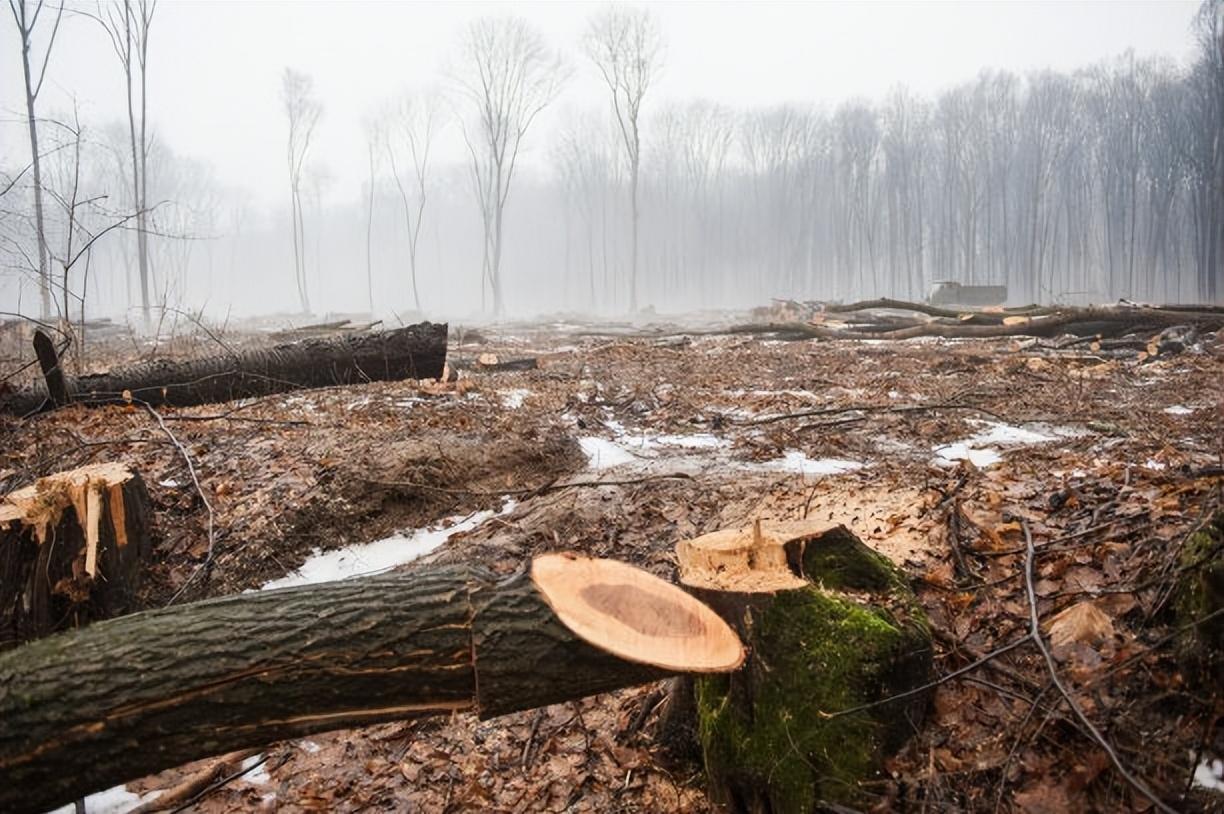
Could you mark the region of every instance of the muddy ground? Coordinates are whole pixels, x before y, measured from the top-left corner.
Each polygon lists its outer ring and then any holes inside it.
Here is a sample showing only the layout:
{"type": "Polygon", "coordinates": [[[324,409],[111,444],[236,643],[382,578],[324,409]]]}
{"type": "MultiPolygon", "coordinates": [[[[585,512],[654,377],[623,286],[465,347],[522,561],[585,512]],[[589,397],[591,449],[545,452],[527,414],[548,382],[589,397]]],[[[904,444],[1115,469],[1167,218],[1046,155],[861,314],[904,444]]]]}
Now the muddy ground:
{"type": "MultiPolygon", "coordinates": [[[[143,473],[157,511],[159,543],[144,591],[148,607],[255,588],[298,569],[316,549],[331,550],[491,509],[501,512],[408,566],[465,560],[508,574],[537,552],[567,549],[629,561],[674,580],[676,541],[757,518],[813,518],[846,525],[907,570],[937,629],[939,671],[948,674],[1028,632],[1021,527],[1029,527],[1039,552],[1037,593],[1043,621],[1086,601],[1110,619],[1108,634],[1059,649],[1063,677],[1120,759],[1178,810],[1224,810],[1224,797],[1191,782],[1196,765],[1224,753],[1220,701],[1186,683],[1172,652],[1169,598],[1180,542],[1220,503],[1222,479],[1209,474],[1224,458],[1224,343],[1209,335],[1190,351],[1166,358],[1056,350],[1035,340],[869,342],[797,341],[550,323],[452,331],[451,361],[465,372],[457,383],[377,383],[162,412],[169,434],[137,407],[71,408],[21,421],[0,421],[0,494],[40,476],[94,461],[123,460],[143,473]],[[536,371],[482,374],[474,364],[481,353],[540,360],[536,371]],[[191,459],[201,489],[195,485],[172,435],[191,459]]],[[[709,811],[699,766],[655,745],[659,708],[638,716],[657,688],[644,687],[484,722],[465,715],[345,731],[272,746],[248,764],[249,771],[206,793],[189,811],[709,811]]],[[[929,721],[868,791],[879,810],[1145,810],[1150,804],[1112,768],[1106,752],[1061,703],[1037,650],[1024,645],[938,687],[929,721]]],[[[255,331],[190,330],[155,352],[179,356],[268,341],[255,331]]],[[[149,355],[149,345],[114,336],[91,343],[88,368],[149,355]]],[[[173,786],[199,764],[128,784],[136,794],[173,786]]]]}

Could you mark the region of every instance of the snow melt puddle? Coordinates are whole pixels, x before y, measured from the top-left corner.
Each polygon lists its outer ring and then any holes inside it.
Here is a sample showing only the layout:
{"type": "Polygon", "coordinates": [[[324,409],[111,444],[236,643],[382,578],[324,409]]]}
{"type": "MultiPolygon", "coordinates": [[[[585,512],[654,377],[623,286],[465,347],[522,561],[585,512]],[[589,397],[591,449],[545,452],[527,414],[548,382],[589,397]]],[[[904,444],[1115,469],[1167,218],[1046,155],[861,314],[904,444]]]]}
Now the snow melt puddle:
{"type": "Polygon", "coordinates": [[[997,447],[1012,447],[1047,443],[1082,434],[1078,429],[1043,427],[1044,432],[996,422],[975,421],[971,423],[983,424],[987,429],[961,441],[936,447],[934,451],[936,457],[934,462],[938,465],[947,466],[961,460],[967,460],[979,467],[986,467],[1002,461],[1002,453],[997,447]]]}
{"type": "Polygon", "coordinates": [[[325,552],[317,549],[298,570],[263,585],[262,590],[311,584],[379,573],[412,561],[433,551],[449,540],[451,536],[475,528],[493,517],[510,513],[518,503],[508,498],[499,511],[489,510],[447,518],[440,525],[401,533],[369,543],[353,545],[325,552]]]}
{"type": "MultiPolygon", "coordinates": [[[[84,811],[88,814],[126,814],[144,803],[152,801],[162,794],[163,790],[155,790],[142,795],[138,795],[127,790],[126,785],[121,785],[84,797],[84,811]]],[[[68,804],[52,811],[47,814],[75,814],[75,804],[68,804]]]]}

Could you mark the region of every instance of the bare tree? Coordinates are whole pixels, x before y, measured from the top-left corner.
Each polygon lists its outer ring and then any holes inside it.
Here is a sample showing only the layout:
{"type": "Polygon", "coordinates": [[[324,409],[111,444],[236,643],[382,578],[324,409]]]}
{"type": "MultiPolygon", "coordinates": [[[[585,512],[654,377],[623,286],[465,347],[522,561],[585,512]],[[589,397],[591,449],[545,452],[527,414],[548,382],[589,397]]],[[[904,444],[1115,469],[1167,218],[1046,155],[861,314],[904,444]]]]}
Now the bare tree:
{"type": "Polygon", "coordinates": [[[632,232],[629,289],[629,306],[631,311],[637,311],[637,288],[639,212],[639,179],[641,144],[639,120],[643,99],[662,64],[662,38],[654,18],[648,10],[617,4],[608,7],[590,20],[584,43],[586,53],[596,66],[612,97],[612,106],[625,150],[630,172],[630,201],[632,232]]]}
{"type": "Polygon", "coordinates": [[[286,68],[282,77],[282,98],[288,121],[287,157],[291,192],[291,213],[296,283],[302,312],[309,313],[310,307],[307,286],[304,219],[302,201],[302,184],[304,167],[314,129],[323,109],[313,94],[313,81],[305,74],[286,68]]]}
{"type": "Polygon", "coordinates": [[[378,147],[382,137],[377,123],[373,119],[365,121],[364,125],[366,136],[369,174],[368,179],[366,219],[366,254],[368,305],[371,315],[374,310],[374,304],[372,274],[372,242],[376,180],[378,147]]]}
{"type": "Polygon", "coordinates": [[[418,251],[420,232],[427,199],[427,183],[431,145],[437,129],[438,119],[437,95],[431,93],[403,96],[388,113],[385,122],[385,146],[392,173],[403,205],[408,244],[409,266],[415,310],[421,311],[418,283],[418,251]],[[400,169],[406,158],[411,167],[412,179],[407,185],[400,169]],[[408,190],[409,185],[413,188],[414,206],[408,190]]]}
{"type": "Polygon", "coordinates": [[[502,281],[500,271],[503,246],[504,211],[523,138],[538,114],[554,99],[567,75],[559,58],[547,48],[538,32],[521,18],[480,18],[469,25],[460,43],[460,67],[455,77],[459,89],[469,105],[470,120],[461,119],[462,131],[471,158],[473,179],[481,212],[484,237],[482,285],[487,284],[492,292],[494,315],[502,315],[504,308],[502,281]]]}
{"type": "Polygon", "coordinates": [[[38,143],[38,129],[35,109],[37,98],[41,90],[65,5],[60,2],[51,31],[43,50],[41,68],[37,68],[37,79],[31,61],[34,34],[44,7],[43,0],[32,5],[26,0],[9,0],[9,5],[20,36],[26,106],[32,164],[39,279],[41,302],[41,316],[48,317],[51,313],[51,284],[43,205],[42,173],[38,143]]]}
{"type": "Polygon", "coordinates": [[[150,324],[150,266],[146,217],[148,209],[148,186],[147,171],[150,146],[147,125],[147,75],[149,31],[158,0],[115,0],[104,11],[100,7],[96,15],[89,15],[103,27],[121,64],[125,79],[129,137],[131,153],[131,177],[133,209],[136,213],[137,256],[140,276],[142,314],[146,329],[150,324]],[[139,87],[139,118],[134,97],[137,83],[139,87]]]}

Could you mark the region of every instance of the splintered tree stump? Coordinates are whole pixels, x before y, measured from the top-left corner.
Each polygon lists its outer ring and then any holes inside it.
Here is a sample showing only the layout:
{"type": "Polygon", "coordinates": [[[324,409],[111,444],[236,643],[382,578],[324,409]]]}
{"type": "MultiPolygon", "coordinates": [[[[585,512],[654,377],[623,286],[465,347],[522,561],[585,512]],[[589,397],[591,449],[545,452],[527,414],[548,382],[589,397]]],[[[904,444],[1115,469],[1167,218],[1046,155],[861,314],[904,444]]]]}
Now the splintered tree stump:
{"type": "Polygon", "coordinates": [[[808,813],[823,805],[863,804],[860,784],[881,772],[884,758],[897,750],[921,723],[930,699],[923,692],[846,714],[840,712],[878,703],[926,684],[932,676],[931,636],[927,620],[900,572],[887,559],[868,548],[843,526],[829,528],[807,523],[759,523],[751,528],[721,531],[677,544],[681,582],[738,630],[751,654],[742,669],[732,674],[694,678],[697,732],[714,800],[732,812],[808,813]]]}
{"type": "Polygon", "coordinates": [[[678,674],[729,671],[743,663],[744,651],[734,632],[715,613],[681,589],[629,565],[565,554],[536,557],[530,571],[501,581],[479,568],[446,567],[245,594],[126,616],[50,637],[0,655],[0,790],[0,812],[38,812],[125,781],[203,757],[324,731],[468,709],[488,717],[568,700],[678,674]]]}
{"type": "Polygon", "coordinates": [[[92,465],[42,478],[32,485],[9,494],[0,503],[0,649],[65,629],[132,611],[143,565],[151,550],[151,513],[148,493],[139,475],[117,463],[92,465]]]}

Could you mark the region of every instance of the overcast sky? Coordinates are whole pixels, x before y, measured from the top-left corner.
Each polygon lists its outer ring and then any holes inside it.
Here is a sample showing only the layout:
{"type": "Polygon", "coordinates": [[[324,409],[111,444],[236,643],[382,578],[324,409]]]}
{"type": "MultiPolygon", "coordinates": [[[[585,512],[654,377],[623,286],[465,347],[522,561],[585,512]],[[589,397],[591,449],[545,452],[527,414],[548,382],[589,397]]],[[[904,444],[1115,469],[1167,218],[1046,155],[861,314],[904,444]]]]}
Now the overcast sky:
{"type": "MultiPolygon", "coordinates": [[[[358,194],[366,172],[362,118],[399,89],[435,82],[462,27],[469,19],[488,14],[517,14],[530,20],[574,64],[574,77],[555,109],[602,105],[603,95],[578,47],[585,20],[600,4],[573,2],[438,3],[161,0],[151,34],[149,113],[153,128],[176,152],[209,162],[223,185],[250,188],[258,201],[279,204],[286,181],[283,158],[285,124],[278,96],[281,70],[288,65],[313,75],[324,107],[313,155],[336,178],[330,194],[341,200],[358,194]]],[[[987,66],[1023,73],[1038,68],[1072,69],[1133,49],[1141,56],[1161,54],[1185,63],[1191,48],[1190,25],[1198,0],[1051,2],[651,3],[667,40],[666,71],[646,104],[703,97],[741,107],[792,101],[834,104],[852,97],[878,98],[898,82],[927,94],[971,78],[987,66]]],[[[97,24],[77,16],[64,21],[40,104],[40,115],[65,110],[75,96],[85,121],[95,125],[124,116],[122,73],[97,24]]],[[[27,149],[18,123],[24,109],[17,38],[5,3],[0,49],[1,166],[25,164],[27,149]]],[[[528,139],[538,161],[546,156],[549,119],[528,139]]]]}

